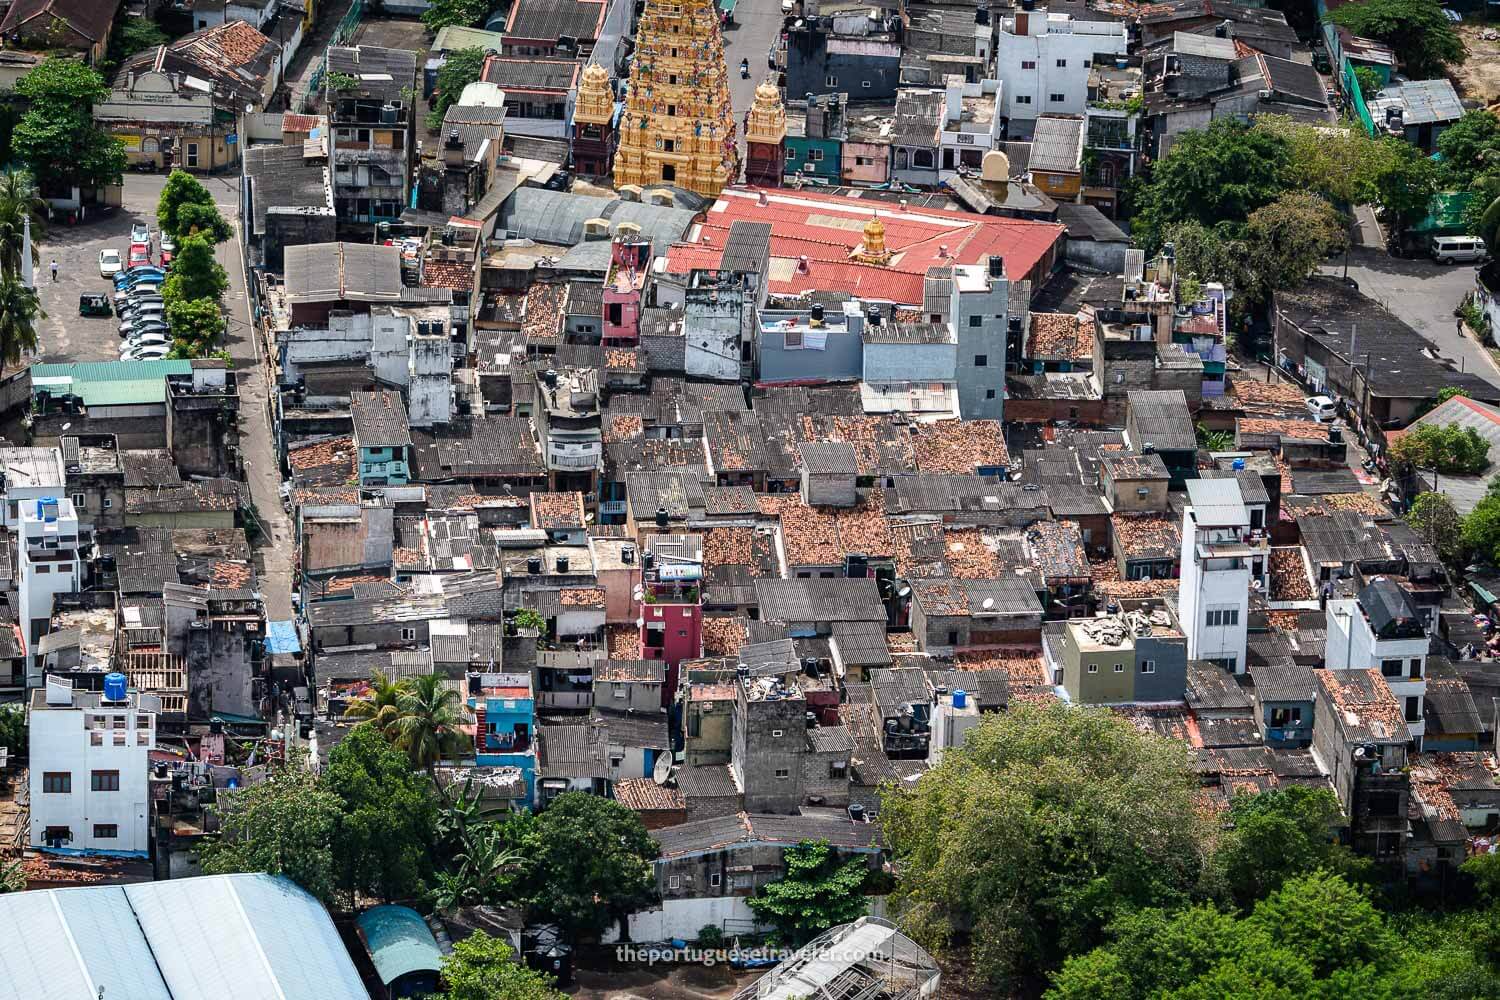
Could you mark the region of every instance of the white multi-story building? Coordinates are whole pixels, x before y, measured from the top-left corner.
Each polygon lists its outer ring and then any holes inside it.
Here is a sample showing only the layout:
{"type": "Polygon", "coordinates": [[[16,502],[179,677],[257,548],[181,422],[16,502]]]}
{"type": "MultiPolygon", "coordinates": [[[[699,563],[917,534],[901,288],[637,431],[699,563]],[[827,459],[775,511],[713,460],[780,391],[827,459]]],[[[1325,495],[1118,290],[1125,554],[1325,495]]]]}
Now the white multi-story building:
{"type": "Polygon", "coordinates": [[[1096,60],[1122,58],[1128,49],[1127,29],[1122,21],[1082,21],[1065,14],[1021,9],[1000,19],[996,50],[996,77],[1005,83],[999,95],[1000,114],[1012,120],[1032,120],[1044,114],[1084,115],[1086,108],[1090,68],[1096,60]]]}
{"type": "Polygon", "coordinates": [[[0,447],[0,487],[3,491],[5,503],[0,518],[4,525],[13,530],[20,517],[20,509],[26,502],[62,495],[65,483],[65,469],[60,449],[41,447],[0,447]]]}
{"type": "Polygon", "coordinates": [[[154,747],[159,698],[128,689],[124,674],[106,675],[104,692],[74,690],[66,679],[51,677],[44,689],[33,690],[30,705],[30,846],[144,855],[149,849],[149,753],[154,747]]]}
{"type": "Polygon", "coordinates": [[[1209,660],[1237,674],[1246,670],[1248,612],[1252,588],[1265,590],[1269,568],[1269,541],[1264,530],[1252,528],[1251,512],[1235,479],[1188,479],[1188,505],[1184,508],[1178,606],[1180,625],[1187,640],[1187,658],[1209,660]]]}
{"type": "Polygon", "coordinates": [[[1003,131],[999,108],[1003,86],[999,80],[985,80],[967,83],[960,76],[951,75],[945,79],[944,101],[939,136],[941,154],[939,178],[944,181],[951,180],[961,167],[977,172],[981,169],[983,154],[999,147],[1003,131]]]}
{"type": "Polygon", "coordinates": [[[1327,669],[1379,669],[1402,708],[1407,726],[1419,750],[1425,731],[1424,706],[1426,691],[1426,661],[1430,641],[1425,626],[1405,591],[1393,579],[1375,576],[1354,598],[1333,598],[1326,605],[1327,635],[1325,657],[1327,669]]]}
{"type": "Polygon", "coordinates": [[[19,615],[25,645],[29,688],[41,685],[41,667],[35,656],[37,641],[47,632],[56,595],[75,593],[82,589],[81,528],[71,498],[50,497],[20,503],[17,527],[17,575],[19,615]]]}

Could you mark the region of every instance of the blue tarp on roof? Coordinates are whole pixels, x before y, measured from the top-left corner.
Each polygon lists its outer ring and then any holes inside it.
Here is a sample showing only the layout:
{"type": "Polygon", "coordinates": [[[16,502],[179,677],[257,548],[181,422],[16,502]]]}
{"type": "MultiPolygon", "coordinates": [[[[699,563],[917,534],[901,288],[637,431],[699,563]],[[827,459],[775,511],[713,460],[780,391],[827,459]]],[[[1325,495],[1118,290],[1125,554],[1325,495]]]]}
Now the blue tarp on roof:
{"type": "Polygon", "coordinates": [[[396,905],[381,905],[366,911],[356,921],[359,931],[382,983],[388,985],[400,977],[416,971],[440,971],[442,954],[430,929],[421,916],[412,908],[396,905]]]}
{"type": "Polygon", "coordinates": [[[265,644],[265,652],[272,654],[299,654],[302,650],[296,627],[294,622],[290,620],[269,622],[265,644]]]}

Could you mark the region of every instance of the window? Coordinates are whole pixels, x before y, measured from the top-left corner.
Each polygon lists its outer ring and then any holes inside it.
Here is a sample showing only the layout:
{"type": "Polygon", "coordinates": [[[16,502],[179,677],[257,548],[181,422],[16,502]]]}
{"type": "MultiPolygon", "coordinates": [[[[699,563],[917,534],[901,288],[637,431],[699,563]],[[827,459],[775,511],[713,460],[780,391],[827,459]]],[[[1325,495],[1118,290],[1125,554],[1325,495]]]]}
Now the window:
{"type": "Polygon", "coordinates": [[[65,794],[71,792],[71,772],[43,772],[43,793],[61,793],[65,794]]]}
{"type": "Polygon", "coordinates": [[[1098,672],[1098,664],[1089,664],[1087,670],[1088,673],[1093,674],[1098,672]]]}
{"type": "Polygon", "coordinates": [[[1381,671],[1383,676],[1389,678],[1398,678],[1402,676],[1403,668],[1403,662],[1399,659],[1388,659],[1381,662],[1381,671]]]}
{"type": "Polygon", "coordinates": [[[825,78],[825,85],[829,87],[836,87],[838,84],[838,78],[834,75],[827,75],[825,78]]]}
{"type": "Polygon", "coordinates": [[[871,82],[867,80],[863,80],[861,84],[862,89],[871,89],[871,82]]]}
{"type": "Polygon", "coordinates": [[[1238,609],[1217,609],[1206,612],[1206,626],[1211,627],[1221,627],[1238,625],[1238,609]]]}
{"type": "Polygon", "coordinates": [[[947,645],[954,646],[958,644],[959,640],[959,633],[955,630],[949,630],[947,637],[947,645]]]}
{"type": "Polygon", "coordinates": [[[808,153],[808,159],[815,162],[821,162],[824,157],[824,151],[821,149],[811,149],[808,153]]]}
{"type": "Polygon", "coordinates": [[[988,400],[996,398],[996,390],[992,389],[987,389],[985,397],[988,400]]]}
{"type": "Polygon", "coordinates": [[[95,839],[114,839],[118,838],[118,826],[115,824],[95,824],[93,835],[95,839]]]}
{"type": "Polygon", "coordinates": [[[1405,720],[1409,722],[1417,722],[1422,720],[1421,696],[1410,696],[1405,699],[1405,720]]]}
{"type": "Polygon", "coordinates": [[[1274,727],[1282,727],[1301,724],[1301,707],[1292,708],[1272,708],[1270,715],[1270,724],[1274,727]]]}
{"type": "MultiPolygon", "coordinates": [[[[198,151],[198,143],[188,143],[186,146],[186,165],[189,167],[197,167],[199,158],[198,151]]],[[[364,138],[367,140],[367,133],[364,138]]]]}
{"type": "Polygon", "coordinates": [[[976,367],[987,367],[987,354],[979,354],[975,356],[974,363],[976,367]]]}
{"type": "Polygon", "coordinates": [[[716,888],[721,886],[722,882],[722,875],[719,873],[711,873],[709,877],[709,882],[710,886],[716,888]]]}
{"type": "Polygon", "coordinates": [[[912,158],[913,166],[917,168],[932,168],[935,164],[934,155],[932,151],[928,149],[918,149],[913,152],[912,158]]]}
{"type": "Polygon", "coordinates": [[[676,116],[676,108],[675,104],[667,104],[667,112],[668,116],[676,116]]]}
{"type": "Polygon", "coordinates": [[[618,768],[622,766],[624,758],[623,754],[610,754],[609,759],[611,768],[618,768]]]}
{"type": "Polygon", "coordinates": [[[1147,659],[1140,662],[1140,673],[1145,674],[1154,674],[1155,670],[1155,665],[1154,660],[1147,659]]]}
{"type": "Polygon", "coordinates": [[[1023,60],[1021,65],[1022,70],[1036,70],[1036,62],[1033,60],[1023,60]]]}
{"type": "Polygon", "coordinates": [[[120,791],[120,778],[118,770],[94,770],[91,774],[91,791],[120,791]]]}
{"type": "Polygon", "coordinates": [[[1058,93],[1051,93],[1049,96],[1049,101],[1053,103],[1062,103],[1066,101],[1066,95],[1058,93]]]}
{"type": "Polygon", "coordinates": [[[51,567],[46,564],[39,564],[34,567],[36,573],[42,574],[51,573],[51,567]]]}
{"type": "Polygon", "coordinates": [[[45,828],[44,837],[45,841],[50,845],[59,845],[63,843],[70,842],[72,839],[71,828],[62,826],[50,826],[45,828]]]}
{"type": "Polygon", "coordinates": [[[776,770],[775,774],[778,779],[787,779],[790,775],[789,769],[783,768],[776,770]]]}
{"type": "Polygon", "coordinates": [[[622,683],[617,683],[613,685],[613,698],[622,699],[628,697],[628,690],[626,685],[622,683]]]}
{"type": "Polygon", "coordinates": [[[1410,672],[1409,676],[1414,679],[1418,679],[1422,677],[1422,658],[1414,658],[1410,660],[1410,672]]]}
{"type": "Polygon", "coordinates": [[[108,509],[112,508],[113,504],[113,500],[107,497],[103,499],[102,504],[103,509],[108,509]]]}
{"type": "Polygon", "coordinates": [[[680,886],[680,878],[676,875],[670,875],[668,878],[668,889],[678,889],[680,886]]]}
{"type": "Polygon", "coordinates": [[[1030,105],[1032,102],[1032,97],[1029,95],[1017,95],[1015,98],[1015,102],[1020,105],[1030,105]]]}
{"type": "Polygon", "coordinates": [[[1061,68],[1065,68],[1067,65],[1067,60],[1060,58],[1056,60],[1056,67],[1061,68]]]}
{"type": "Polygon", "coordinates": [[[846,777],[847,773],[847,764],[840,761],[830,762],[829,769],[829,777],[832,779],[842,779],[846,777]]]}
{"type": "Polygon", "coordinates": [[[1115,663],[1114,666],[1114,673],[1124,673],[1124,667],[1123,663],[1115,663]]]}
{"type": "Polygon", "coordinates": [[[75,493],[70,496],[75,508],[83,508],[85,503],[85,494],[81,493],[75,493]]]}
{"type": "Polygon", "coordinates": [[[1231,655],[1230,656],[1207,658],[1207,662],[1211,663],[1231,672],[1235,672],[1237,661],[1237,656],[1231,655]]]}
{"type": "Polygon", "coordinates": [[[781,738],[784,734],[784,730],[777,729],[773,730],[771,734],[773,738],[781,738]]]}
{"type": "Polygon", "coordinates": [[[970,328],[977,328],[981,327],[983,321],[983,317],[978,315],[973,315],[968,318],[968,324],[970,328]]]}
{"type": "Polygon", "coordinates": [[[791,161],[795,159],[797,151],[789,147],[786,151],[786,160],[791,161]]]}
{"type": "Polygon", "coordinates": [[[417,630],[414,628],[402,628],[401,633],[401,637],[403,641],[415,641],[417,638],[417,630]]]}

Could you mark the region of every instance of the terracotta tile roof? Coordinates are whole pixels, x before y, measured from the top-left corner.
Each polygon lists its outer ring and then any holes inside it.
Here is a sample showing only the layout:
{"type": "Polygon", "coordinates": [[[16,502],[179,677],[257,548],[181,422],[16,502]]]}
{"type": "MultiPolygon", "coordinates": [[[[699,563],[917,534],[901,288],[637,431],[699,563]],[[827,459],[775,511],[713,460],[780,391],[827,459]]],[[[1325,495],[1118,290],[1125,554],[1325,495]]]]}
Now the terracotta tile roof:
{"type": "Polygon", "coordinates": [[[1226,394],[1248,413],[1270,416],[1290,416],[1305,413],[1304,394],[1299,387],[1287,383],[1275,382],[1271,383],[1239,378],[1232,378],[1226,394]]]}
{"type": "Polygon", "coordinates": [[[646,367],[642,351],[623,348],[609,348],[604,351],[604,368],[612,370],[634,372],[646,371],[646,367]]]}
{"type": "Polygon", "coordinates": [[[212,587],[220,589],[248,589],[253,579],[253,570],[247,563],[227,560],[216,560],[212,563],[209,582],[212,587]]]}
{"type": "Polygon", "coordinates": [[[919,425],[913,428],[913,446],[918,468],[922,473],[937,474],[972,475],[979,466],[1004,466],[1010,463],[1000,423],[994,420],[951,420],[919,425]]]}
{"type": "Polygon", "coordinates": [[[1076,314],[1054,313],[1032,313],[1025,357],[1049,360],[1084,360],[1092,357],[1093,339],[1091,326],[1081,321],[1076,314]]]}
{"type": "Polygon", "coordinates": [[[1052,687],[1044,662],[1036,650],[1025,648],[1012,648],[989,651],[970,651],[957,653],[954,658],[954,665],[957,669],[971,671],[997,669],[1007,671],[1011,691],[1052,687]]]}
{"type": "Polygon", "coordinates": [[[887,648],[891,654],[909,654],[918,652],[918,646],[916,638],[912,633],[894,633],[888,632],[886,636],[887,648]]]}
{"type": "Polygon", "coordinates": [[[1298,439],[1327,440],[1328,434],[1328,427],[1309,420],[1289,418],[1271,418],[1241,417],[1236,420],[1236,430],[1241,435],[1249,434],[1298,439]]]}
{"type": "Polygon", "coordinates": [[[747,626],[740,617],[712,617],[704,619],[702,624],[703,648],[705,656],[735,656],[747,638],[747,626]]]}
{"type": "Polygon", "coordinates": [[[530,495],[532,527],[544,529],[549,528],[563,529],[584,527],[584,507],[582,492],[550,493],[535,492],[530,495]]]}
{"type": "Polygon", "coordinates": [[[705,572],[715,568],[732,565],[753,566],[752,552],[755,530],[747,527],[715,527],[703,532],[703,567],[705,572]]]}
{"type": "Polygon", "coordinates": [[[449,261],[435,261],[430,259],[423,262],[422,269],[421,286],[428,288],[443,288],[466,291],[472,290],[474,286],[474,270],[471,264],[449,261]]]}
{"type": "Polygon", "coordinates": [[[666,787],[649,778],[627,778],[614,783],[614,798],[621,804],[634,811],[665,811],[686,810],[685,797],[680,789],[666,787]]]}
{"type": "Polygon", "coordinates": [[[554,344],[560,340],[563,317],[563,306],[567,284],[542,282],[533,282],[527,291],[522,324],[522,332],[528,343],[541,344],[554,344]]]}
{"type": "Polygon", "coordinates": [[[1180,581],[1175,579],[1163,580],[1121,580],[1117,564],[1112,558],[1090,562],[1094,593],[1102,597],[1127,598],[1140,598],[1159,597],[1176,591],[1180,581]]]}
{"type": "Polygon", "coordinates": [[[943,535],[944,560],[953,578],[968,580],[993,579],[1001,575],[1001,566],[996,554],[985,544],[982,531],[975,528],[948,528],[943,535]]]}
{"type": "Polygon", "coordinates": [[[1090,566],[1083,546],[1081,531],[1075,522],[1041,521],[1027,527],[1025,535],[1029,552],[1046,580],[1061,580],[1091,577],[1090,566]]]}
{"type": "Polygon", "coordinates": [[[322,124],[321,116],[316,115],[289,113],[282,113],[282,132],[298,133],[309,132],[322,124]]]}
{"type": "Polygon", "coordinates": [[[1115,545],[1128,558],[1156,559],[1175,558],[1180,555],[1181,535],[1178,520],[1165,515],[1153,514],[1126,514],[1117,512],[1111,516],[1115,545]]]}
{"type": "Polygon", "coordinates": [[[1281,611],[1266,611],[1266,618],[1269,625],[1276,630],[1287,632],[1296,632],[1300,626],[1300,620],[1298,612],[1294,610],[1285,610],[1281,611]]]}
{"type": "Polygon", "coordinates": [[[846,555],[891,556],[896,549],[885,519],[883,491],[874,490],[860,505],[849,509],[815,508],[806,504],[798,494],[774,495],[757,495],[757,503],[762,514],[779,517],[781,525],[784,551],[789,565],[831,565],[841,562],[846,555]]]}
{"type": "Polygon", "coordinates": [[[644,430],[644,425],[642,417],[635,415],[614,415],[605,420],[602,433],[604,442],[609,443],[639,438],[643,436],[644,430]]]}
{"type": "Polygon", "coordinates": [[[587,587],[585,588],[561,588],[559,596],[559,604],[566,607],[604,608],[606,597],[604,589],[599,587],[587,587]]]}
{"type": "Polygon", "coordinates": [[[356,474],[356,455],[352,437],[345,436],[309,445],[294,446],[288,450],[287,460],[294,473],[303,473],[298,477],[302,482],[340,484],[352,481],[356,474]]]}
{"type": "Polygon", "coordinates": [[[1317,671],[1318,679],[1326,688],[1336,708],[1341,712],[1355,716],[1357,720],[1354,725],[1367,729],[1374,723],[1381,723],[1389,734],[1406,733],[1406,726],[1400,703],[1379,670],[1369,669],[1356,671],[1328,670],[1317,671]],[[1362,675],[1368,679],[1368,690],[1354,682],[1354,675],[1362,675]]]}
{"type": "Polygon", "coordinates": [[[389,576],[374,574],[352,574],[343,576],[334,577],[326,581],[325,588],[328,592],[339,592],[351,590],[356,586],[362,584],[374,584],[391,582],[389,576]]]}
{"type": "Polygon", "coordinates": [[[1314,595],[1303,561],[1300,548],[1292,547],[1272,548],[1270,559],[1270,599],[1277,601],[1293,601],[1310,600],[1314,595]]]}
{"type": "Polygon", "coordinates": [[[613,659],[630,659],[638,657],[640,653],[640,636],[636,627],[627,624],[607,625],[606,632],[607,655],[613,659]]]}
{"type": "Polygon", "coordinates": [[[1376,496],[1366,493],[1348,493],[1344,494],[1328,494],[1321,497],[1321,501],[1333,510],[1350,511],[1375,516],[1389,516],[1391,512],[1389,507],[1376,496]]]}
{"type": "Polygon", "coordinates": [[[511,508],[528,506],[528,498],[517,496],[497,496],[478,494],[462,494],[446,499],[443,503],[444,508],[451,511],[464,510],[474,510],[481,507],[511,508]]]}
{"type": "Polygon", "coordinates": [[[357,504],[361,498],[358,488],[342,489],[334,489],[326,487],[297,488],[292,491],[293,502],[298,505],[322,503],[331,504],[357,504]]]}
{"type": "Polygon", "coordinates": [[[849,292],[912,306],[922,303],[925,275],[930,267],[953,263],[980,264],[991,254],[1003,257],[1012,280],[1023,278],[1054,248],[1064,229],[1060,225],[924,208],[902,209],[853,198],[783,189],[768,192],[766,205],[759,204],[760,192],[729,188],[706,214],[701,228],[709,244],[676,244],[667,251],[667,270],[682,275],[694,268],[717,268],[732,224],[740,220],[772,223],[769,289],[776,294],[795,294],[815,290],[849,292]],[[877,214],[886,229],[886,245],[895,253],[887,265],[862,264],[849,259],[863,241],[862,225],[877,214]],[[798,264],[804,256],[809,264],[804,271],[798,264]]]}

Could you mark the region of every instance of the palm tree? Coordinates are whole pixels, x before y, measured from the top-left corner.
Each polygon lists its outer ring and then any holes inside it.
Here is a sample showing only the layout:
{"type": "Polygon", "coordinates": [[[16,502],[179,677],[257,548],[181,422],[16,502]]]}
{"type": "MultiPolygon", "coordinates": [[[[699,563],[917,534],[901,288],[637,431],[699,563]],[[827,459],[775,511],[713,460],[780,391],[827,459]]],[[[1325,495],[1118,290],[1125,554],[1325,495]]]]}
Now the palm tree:
{"type": "Polygon", "coordinates": [[[0,275],[19,278],[24,240],[25,219],[29,213],[31,221],[32,256],[34,265],[40,262],[39,244],[45,232],[46,204],[41,197],[31,174],[23,169],[0,172],[0,275]]]}
{"type": "Polygon", "coordinates": [[[344,718],[361,720],[362,725],[367,723],[389,739],[394,735],[395,724],[400,715],[397,705],[401,685],[389,680],[382,671],[376,670],[371,673],[371,688],[368,696],[354,700],[346,707],[344,718]]]}
{"type": "Polygon", "coordinates": [[[407,752],[414,766],[425,768],[445,803],[450,800],[447,792],[437,780],[436,767],[444,741],[457,733],[460,722],[458,708],[460,696],[458,691],[447,686],[442,675],[430,674],[412,678],[402,686],[397,696],[398,716],[394,728],[397,745],[407,752]]]}
{"type": "Polygon", "coordinates": [[[464,849],[452,859],[459,865],[451,878],[441,880],[436,901],[439,910],[448,910],[468,902],[484,902],[505,876],[517,871],[525,857],[521,852],[506,847],[503,833],[497,826],[490,824],[478,828],[465,837],[464,849]]]}
{"type": "Polygon", "coordinates": [[[46,315],[41,312],[35,291],[25,288],[18,277],[7,274],[0,278],[0,373],[7,364],[14,366],[20,363],[24,356],[38,352],[37,318],[46,315]]]}

